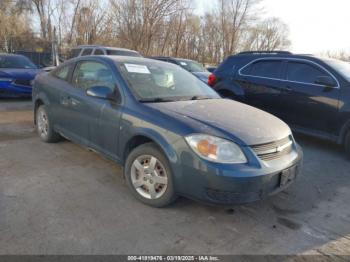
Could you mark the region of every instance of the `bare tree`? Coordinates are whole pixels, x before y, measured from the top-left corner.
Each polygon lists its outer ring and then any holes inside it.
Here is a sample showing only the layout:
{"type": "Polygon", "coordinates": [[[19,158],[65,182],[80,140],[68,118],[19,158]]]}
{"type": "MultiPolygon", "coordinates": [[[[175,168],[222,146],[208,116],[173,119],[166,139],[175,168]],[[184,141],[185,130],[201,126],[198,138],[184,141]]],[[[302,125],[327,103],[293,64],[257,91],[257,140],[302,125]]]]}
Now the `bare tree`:
{"type": "Polygon", "coordinates": [[[256,25],[251,27],[247,32],[247,38],[245,42],[245,50],[265,50],[267,51],[289,49],[291,43],[288,38],[289,34],[289,30],[287,25],[277,18],[269,18],[256,25]]]}

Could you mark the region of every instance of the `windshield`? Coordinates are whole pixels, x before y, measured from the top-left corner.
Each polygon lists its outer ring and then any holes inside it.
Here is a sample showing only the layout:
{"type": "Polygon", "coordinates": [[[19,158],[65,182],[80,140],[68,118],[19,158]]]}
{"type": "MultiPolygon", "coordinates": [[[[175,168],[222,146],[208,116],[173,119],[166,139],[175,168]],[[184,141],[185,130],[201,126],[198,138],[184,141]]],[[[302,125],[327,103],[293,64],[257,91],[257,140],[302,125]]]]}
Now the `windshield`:
{"type": "Polygon", "coordinates": [[[192,72],[207,72],[207,71],[202,64],[199,63],[194,61],[184,60],[176,60],[179,62],[180,66],[187,70],[187,71],[192,72]]]}
{"type": "Polygon", "coordinates": [[[23,56],[0,56],[0,68],[6,68],[25,69],[36,69],[37,67],[27,58],[23,56]]]}
{"type": "Polygon", "coordinates": [[[155,102],[186,100],[208,99],[213,98],[219,98],[219,95],[207,85],[188,72],[175,65],[159,62],[138,61],[138,62],[123,63],[119,65],[120,70],[127,81],[132,91],[140,101],[146,102],[148,101],[155,102]]]}
{"type": "Polygon", "coordinates": [[[349,82],[350,82],[350,63],[332,59],[328,59],[323,61],[329,65],[329,66],[333,67],[335,71],[336,71],[341,75],[349,82]]]}
{"type": "Polygon", "coordinates": [[[111,55],[124,56],[141,57],[141,55],[139,53],[131,51],[120,50],[116,50],[108,49],[107,51],[107,55],[111,55]]]}

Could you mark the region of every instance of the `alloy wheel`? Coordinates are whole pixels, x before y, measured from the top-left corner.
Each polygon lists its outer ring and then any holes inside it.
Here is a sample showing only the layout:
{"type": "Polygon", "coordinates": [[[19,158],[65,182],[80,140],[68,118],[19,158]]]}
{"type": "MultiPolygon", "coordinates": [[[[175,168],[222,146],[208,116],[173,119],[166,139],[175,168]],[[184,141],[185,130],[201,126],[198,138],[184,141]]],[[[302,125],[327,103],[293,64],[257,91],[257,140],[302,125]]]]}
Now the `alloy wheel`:
{"type": "Polygon", "coordinates": [[[138,193],[143,197],[147,199],[157,199],[161,197],[166,191],[168,183],[168,176],[163,164],[156,157],[149,155],[141,155],[134,160],[131,167],[131,181],[133,186],[138,193]]]}

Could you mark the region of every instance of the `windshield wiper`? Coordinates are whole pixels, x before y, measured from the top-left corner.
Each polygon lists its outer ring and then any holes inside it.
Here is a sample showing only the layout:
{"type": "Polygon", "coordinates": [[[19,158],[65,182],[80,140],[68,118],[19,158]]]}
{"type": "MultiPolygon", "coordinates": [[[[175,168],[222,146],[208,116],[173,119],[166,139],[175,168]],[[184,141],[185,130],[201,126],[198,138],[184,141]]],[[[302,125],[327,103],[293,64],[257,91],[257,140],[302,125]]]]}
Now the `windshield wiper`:
{"type": "Polygon", "coordinates": [[[192,95],[191,100],[202,100],[213,99],[211,97],[203,96],[193,96],[192,95]]]}
{"type": "Polygon", "coordinates": [[[175,100],[167,98],[162,98],[158,97],[156,98],[150,98],[140,99],[139,102],[144,103],[153,103],[168,102],[174,102],[175,100]]]}

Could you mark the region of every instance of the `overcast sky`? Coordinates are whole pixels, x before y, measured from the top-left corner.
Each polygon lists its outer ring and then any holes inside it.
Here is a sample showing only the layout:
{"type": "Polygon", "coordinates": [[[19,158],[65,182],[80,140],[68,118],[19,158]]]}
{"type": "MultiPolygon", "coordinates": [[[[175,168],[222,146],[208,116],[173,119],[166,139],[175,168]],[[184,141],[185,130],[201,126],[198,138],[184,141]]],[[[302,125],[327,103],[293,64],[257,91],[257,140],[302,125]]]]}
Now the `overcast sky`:
{"type": "MultiPolygon", "coordinates": [[[[350,0],[263,0],[262,5],[265,10],[265,16],[276,16],[283,20],[290,28],[290,38],[292,42],[292,51],[302,53],[319,53],[327,51],[342,51],[340,50],[350,51],[350,0]]],[[[197,4],[197,12],[201,13],[213,7],[213,0],[196,0],[197,4]]]]}

